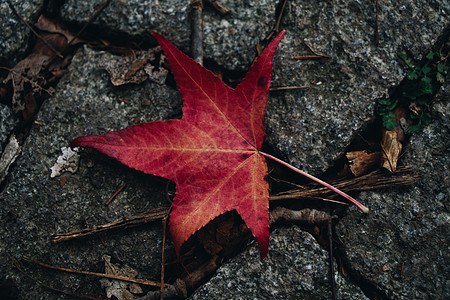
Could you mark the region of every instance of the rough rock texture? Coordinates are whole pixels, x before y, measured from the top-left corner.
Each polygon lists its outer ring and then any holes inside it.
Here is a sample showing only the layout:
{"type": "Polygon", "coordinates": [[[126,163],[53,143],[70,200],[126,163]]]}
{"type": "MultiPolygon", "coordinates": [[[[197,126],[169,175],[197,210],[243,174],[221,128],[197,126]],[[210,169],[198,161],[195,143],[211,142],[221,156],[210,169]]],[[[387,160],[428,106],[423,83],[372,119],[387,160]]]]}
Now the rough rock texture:
{"type": "MultiPolygon", "coordinates": [[[[357,131],[366,126],[374,115],[374,107],[376,100],[388,94],[391,89],[398,85],[405,75],[405,69],[396,55],[401,51],[407,50],[412,57],[420,58],[434,42],[447,24],[450,16],[450,6],[447,1],[434,1],[430,3],[399,3],[387,0],[379,2],[379,46],[375,46],[375,2],[344,2],[288,1],[282,24],[287,33],[280,45],[275,58],[273,86],[311,85],[305,90],[275,92],[271,94],[267,111],[267,142],[292,164],[315,174],[323,172],[341,155],[357,131]],[[313,54],[302,42],[307,42],[316,50],[333,57],[327,59],[299,61],[294,59],[294,55],[313,54]]],[[[204,10],[204,46],[205,58],[212,59],[228,69],[241,71],[247,69],[255,55],[254,45],[269,33],[275,22],[275,1],[230,1],[223,1],[232,11],[231,15],[222,17],[207,4],[204,10]]],[[[173,0],[163,4],[158,1],[129,1],[110,3],[96,23],[110,30],[116,30],[134,35],[142,35],[152,31],[159,31],[185,52],[189,52],[189,9],[185,2],[173,0]]],[[[87,21],[103,1],[84,2],[70,0],[62,6],[62,18],[71,21],[87,21]]]]}
{"type": "MultiPolygon", "coordinates": [[[[127,0],[123,1],[111,1],[109,5],[105,8],[94,23],[95,25],[99,25],[111,34],[126,34],[134,36],[142,36],[148,38],[153,30],[165,35],[170,40],[176,42],[178,46],[186,47],[189,45],[190,27],[188,9],[188,2],[176,0],[162,1],[152,1],[127,0]]],[[[89,1],[84,1],[70,0],[65,2],[61,8],[61,16],[63,20],[79,23],[83,24],[89,20],[102,5],[105,1],[101,0],[89,1]]]]}
{"type": "MultiPolygon", "coordinates": [[[[275,7],[276,1],[252,1],[227,0],[229,1],[220,1],[232,11],[231,15],[223,17],[209,5],[205,5],[203,12],[204,30],[204,54],[205,58],[214,60],[221,65],[229,69],[242,71],[248,68],[256,54],[256,43],[264,38],[275,22],[275,7]]],[[[125,1],[112,1],[100,16],[94,24],[101,25],[110,32],[120,32],[136,36],[146,36],[153,31],[160,33],[185,52],[190,53],[190,38],[189,1],[172,0],[168,1],[157,1],[127,0],[125,1]]],[[[62,6],[61,15],[64,20],[76,22],[86,22],[102,4],[104,0],[86,1],[69,0],[62,6]]]]}
{"type": "Polygon", "coordinates": [[[448,138],[450,133],[450,105],[448,101],[438,103],[434,106],[433,123],[424,129],[422,133],[413,135],[402,162],[406,165],[411,165],[424,178],[412,188],[361,193],[358,198],[371,208],[370,215],[363,215],[353,209],[341,220],[336,229],[342,241],[350,269],[357,274],[362,276],[376,287],[379,291],[390,299],[448,299],[450,295],[450,288],[448,277],[450,271],[448,246],[450,242],[450,215],[448,205],[450,197],[450,146],[448,138]],[[388,271],[383,271],[383,266],[389,267],[388,271]]]}
{"type": "MultiPolygon", "coordinates": [[[[167,86],[150,83],[141,86],[113,87],[106,72],[97,68],[98,59],[109,54],[83,48],[74,56],[71,66],[60,82],[55,96],[44,103],[37,118],[38,125],[34,126],[22,148],[22,152],[8,178],[5,189],[0,195],[0,281],[10,278],[19,289],[21,299],[59,299],[59,294],[50,292],[11,268],[12,264],[6,253],[18,259],[25,255],[50,264],[83,270],[102,271],[102,255],[107,254],[117,261],[122,261],[138,271],[143,278],[158,280],[160,263],[162,232],[160,223],[139,229],[116,232],[68,243],[52,244],[49,239],[53,233],[64,232],[113,221],[121,217],[142,212],[149,209],[168,205],[164,193],[165,182],[160,182],[153,177],[124,167],[114,162],[95,159],[91,156],[82,158],[77,173],[70,173],[51,179],[51,168],[62,153],[61,148],[68,145],[73,138],[81,135],[101,133],[131,125],[139,118],[144,122],[165,119],[180,107],[181,101],[179,94],[167,86]],[[124,183],[128,184],[109,206],[105,206],[105,201],[124,183]],[[143,97],[150,97],[150,105],[144,105],[143,97]],[[61,178],[66,178],[67,182],[62,187],[61,178]]],[[[49,285],[62,288],[76,288],[80,294],[98,295],[100,289],[95,290],[97,279],[51,272],[36,274],[36,267],[30,273],[46,280],[49,285]]],[[[168,256],[174,250],[169,245],[168,256]]]]}
{"type": "Polygon", "coordinates": [[[278,1],[268,0],[257,1],[253,0],[244,1],[238,0],[230,0],[226,1],[220,1],[232,11],[230,15],[223,17],[211,9],[205,8],[204,21],[204,50],[205,58],[213,60],[222,66],[230,70],[239,71],[246,71],[250,66],[256,55],[256,44],[262,41],[270,31],[275,24],[275,7],[278,1]]]}
{"type": "MultiPolygon", "coordinates": [[[[83,47],[75,56],[69,69],[59,84],[57,94],[45,102],[18,159],[0,192],[0,285],[10,278],[18,290],[20,299],[53,299],[65,297],[44,289],[14,269],[6,253],[18,258],[24,255],[55,265],[102,272],[104,254],[137,270],[140,278],[159,279],[161,231],[159,223],[138,229],[111,233],[65,244],[50,244],[50,234],[104,223],[165,204],[164,187],[166,182],[94,156],[82,155],[79,171],[51,179],[51,168],[62,154],[61,150],[75,137],[120,129],[136,122],[166,119],[180,115],[181,96],[171,87],[148,82],[138,86],[113,87],[106,72],[97,68],[98,59],[110,55],[83,47]],[[108,207],[103,204],[125,181],[127,186],[108,207]]],[[[379,0],[379,47],[374,46],[375,9],[373,1],[288,1],[282,28],[288,30],[275,56],[273,86],[310,85],[307,90],[274,92],[270,94],[267,112],[267,142],[291,163],[312,173],[320,173],[342,154],[352,137],[374,117],[374,101],[397,85],[407,72],[396,55],[404,50],[418,59],[426,52],[449,21],[449,1],[437,1],[401,3],[379,0]],[[316,50],[332,56],[328,59],[299,61],[293,59],[294,55],[312,54],[301,42],[306,41],[316,50]]],[[[411,189],[362,194],[359,199],[373,210],[367,217],[353,208],[337,226],[350,274],[374,287],[381,298],[400,299],[422,298],[449,299],[447,244],[449,216],[445,201],[449,198],[448,146],[448,84],[440,95],[441,103],[436,106],[435,122],[422,133],[413,136],[411,148],[406,151],[405,164],[412,164],[425,175],[424,180],[411,189]]],[[[326,254],[309,235],[292,227],[275,231],[271,235],[271,251],[267,260],[260,263],[256,246],[226,263],[212,280],[197,291],[193,298],[229,298],[230,293],[237,298],[292,298],[329,299],[326,254]]],[[[205,56],[233,71],[244,71],[253,59],[255,42],[263,39],[274,24],[275,6],[278,1],[223,1],[233,12],[231,16],[222,17],[209,6],[204,7],[205,56]]],[[[184,51],[189,52],[190,28],[187,1],[115,1],[101,14],[96,24],[112,35],[146,36],[151,30],[161,32],[184,51]]],[[[56,287],[75,288],[77,293],[98,296],[100,289],[97,279],[46,271],[24,264],[29,273],[56,287]]],[[[66,0],[61,7],[62,20],[84,24],[105,1],[80,1],[66,0]]],[[[337,274],[340,299],[364,299],[359,289],[337,274]]],[[[19,32],[14,57],[0,47],[0,55],[9,54],[8,63],[19,61],[24,53],[27,37],[19,32]]],[[[0,25],[5,33],[19,23],[7,17],[0,25]]],[[[15,1],[18,10],[36,3],[37,8],[43,1],[15,1]]],[[[10,15],[4,1],[0,0],[2,19],[10,15]]],[[[170,244],[165,255],[174,254],[170,244]]],[[[48,6],[59,2],[50,0],[48,6]]],[[[6,125],[2,116],[2,128],[6,125]]]]}
{"type": "MultiPolygon", "coordinates": [[[[14,66],[19,61],[22,59],[28,50],[29,40],[32,33],[20,19],[15,15],[8,5],[6,0],[0,0],[0,22],[1,26],[0,45],[0,65],[10,67],[14,66]]],[[[34,24],[38,17],[43,6],[44,0],[12,0],[11,2],[20,16],[31,25],[34,24]]]]}
{"type": "Polygon", "coordinates": [[[11,108],[5,105],[0,103],[0,152],[0,156],[4,149],[4,145],[6,144],[11,133],[17,123],[17,119],[14,115],[11,108]]]}
{"type": "Polygon", "coordinates": [[[374,46],[375,2],[343,1],[338,2],[308,1],[288,1],[287,9],[282,28],[288,30],[275,55],[273,86],[293,86],[310,85],[308,89],[293,91],[272,92],[266,113],[267,134],[265,140],[275,148],[292,164],[307,171],[317,174],[327,169],[344,151],[357,131],[366,126],[374,114],[374,105],[377,99],[385,95],[404,78],[406,70],[396,55],[402,50],[410,51],[414,57],[421,58],[442,32],[450,16],[450,5],[445,1],[399,3],[395,1],[379,1],[379,47],[374,46]],[[295,60],[294,55],[313,54],[302,41],[309,43],[313,49],[333,57],[317,60],[295,60]]]}
{"type": "MultiPolygon", "coordinates": [[[[211,280],[196,291],[189,299],[202,299],[331,299],[331,291],[329,279],[328,253],[321,248],[310,234],[302,231],[297,227],[293,227],[278,229],[271,233],[269,255],[264,261],[260,261],[258,247],[255,245],[231,260],[222,265],[211,280]]],[[[358,287],[349,282],[336,272],[337,294],[339,299],[367,299],[358,287]]]]}
{"type": "MultiPolygon", "coordinates": [[[[446,80],[443,84],[441,88],[438,92],[435,97],[435,101],[440,102],[448,102],[450,99],[450,73],[448,73],[447,76],[446,80]]],[[[448,43],[450,43],[449,41],[448,43]]]]}

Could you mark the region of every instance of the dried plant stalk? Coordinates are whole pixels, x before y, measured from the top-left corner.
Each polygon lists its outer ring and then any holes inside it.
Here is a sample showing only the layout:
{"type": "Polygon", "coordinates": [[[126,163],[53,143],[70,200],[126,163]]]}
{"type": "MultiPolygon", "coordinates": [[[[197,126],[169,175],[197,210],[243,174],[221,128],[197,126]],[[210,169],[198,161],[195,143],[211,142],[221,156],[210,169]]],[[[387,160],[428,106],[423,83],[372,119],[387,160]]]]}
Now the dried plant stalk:
{"type": "MultiPolygon", "coordinates": [[[[23,259],[28,262],[33,263],[46,268],[65,272],[78,274],[89,275],[105,278],[124,281],[139,284],[158,287],[161,285],[161,283],[153,281],[142,279],[137,278],[133,278],[125,276],[110,274],[93,272],[87,271],[83,271],[72,269],[67,268],[57,267],[43,263],[39,261],[35,261],[28,257],[24,256],[23,259]]],[[[170,286],[167,284],[162,284],[164,286],[170,286]]]]}
{"type": "Polygon", "coordinates": [[[143,213],[137,215],[129,216],[123,218],[119,220],[106,224],[102,225],[94,226],[94,228],[88,228],[81,230],[72,231],[67,233],[58,233],[53,237],[52,242],[56,243],[69,240],[75,238],[79,238],[98,233],[109,230],[120,228],[128,228],[137,226],[152,221],[159,220],[167,216],[170,207],[162,207],[152,210],[148,210],[143,213]]]}
{"type": "MultiPolygon", "coordinates": [[[[391,174],[381,169],[372,172],[362,176],[354,178],[335,181],[330,181],[330,184],[346,192],[371,190],[388,187],[409,185],[419,180],[420,176],[411,174],[411,166],[400,166],[395,174],[391,174]]],[[[270,196],[269,200],[273,201],[280,200],[302,198],[324,198],[322,197],[334,198],[336,195],[326,187],[322,187],[317,184],[313,183],[307,185],[302,188],[290,190],[285,192],[270,196]]]]}
{"type": "MultiPolygon", "coordinates": [[[[398,168],[396,173],[392,174],[380,169],[359,177],[330,182],[336,187],[346,192],[371,190],[388,187],[409,185],[419,180],[419,176],[411,174],[411,166],[403,166],[398,168]]],[[[53,237],[52,242],[56,243],[76,238],[80,238],[113,229],[134,227],[140,225],[153,221],[160,220],[167,216],[170,207],[162,207],[157,209],[147,211],[138,215],[128,216],[116,221],[106,224],[66,233],[58,233],[53,237]]],[[[332,200],[336,195],[327,188],[317,184],[313,183],[298,189],[293,189],[285,192],[270,196],[269,200],[273,201],[299,198],[310,199],[332,200]]],[[[300,221],[309,222],[309,218],[308,214],[316,214],[313,218],[314,222],[318,222],[318,216],[316,212],[309,212],[307,213],[302,210],[293,214],[289,220],[284,216],[279,216],[287,221],[300,221]],[[299,214],[305,214],[300,218],[299,214]]],[[[276,221],[279,217],[271,216],[271,222],[276,221]]],[[[321,216],[325,220],[327,216],[321,216]]]]}

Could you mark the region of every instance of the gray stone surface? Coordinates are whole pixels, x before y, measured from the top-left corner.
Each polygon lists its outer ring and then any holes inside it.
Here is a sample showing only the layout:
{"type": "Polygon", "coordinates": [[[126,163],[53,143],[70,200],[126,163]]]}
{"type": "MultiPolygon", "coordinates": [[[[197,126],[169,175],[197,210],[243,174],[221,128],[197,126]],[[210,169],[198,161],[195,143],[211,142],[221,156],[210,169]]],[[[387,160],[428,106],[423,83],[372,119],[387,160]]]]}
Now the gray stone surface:
{"type": "Polygon", "coordinates": [[[239,71],[246,71],[250,66],[256,55],[256,43],[262,41],[270,31],[275,24],[275,7],[278,1],[268,0],[249,0],[245,1],[237,0],[222,1],[233,13],[223,18],[213,10],[206,7],[204,17],[204,48],[205,58],[212,59],[220,65],[230,70],[239,71]]]}
{"type": "MultiPolygon", "coordinates": [[[[384,96],[402,80],[406,72],[397,56],[398,52],[408,50],[413,57],[420,58],[441,33],[450,15],[450,9],[447,1],[437,1],[432,5],[421,3],[398,4],[390,1],[379,1],[379,47],[374,45],[375,8],[373,3],[347,2],[288,1],[282,27],[288,31],[277,52],[274,63],[273,86],[311,85],[307,90],[275,92],[271,94],[267,108],[267,132],[266,141],[292,164],[315,174],[323,172],[342,154],[356,132],[364,128],[373,117],[376,100],[384,96]],[[310,54],[302,41],[308,42],[314,49],[333,57],[328,59],[300,61],[294,60],[295,55],[310,54]]],[[[204,10],[204,45],[205,57],[213,60],[228,69],[241,71],[247,68],[255,56],[255,43],[263,39],[273,26],[275,17],[275,1],[231,1],[223,1],[233,12],[224,18],[207,5],[204,10]]],[[[153,31],[160,32],[188,54],[190,34],[187,3],[173,0],[163,5],[157,1],[125,1],[110,4],[96,22],[110,29],[140,35],[153,31]]],[[[68,1],[62,8],[62,18],[79,22],[87,21],[101,1],[88,2],[68,1]]]]}
{"type": "MultiPolygon", "coordinates": [[[[296,225],[289,228],[282,228],[271,232],[269,253],[266,259],[260,262],[258,245],[254,245],[239,255],[222,265],[211,280],[196,290],[190,298],[194,300],[209,299],[331,299],[331,286],[329,280],[328,253],[321,248],[310,234],[302,231],[296,225]]],[[[339,299],[367,299],[358,287],[349,282],[336,272],[337,294],[339,299]]]]}
{"type": "Polygon", "coordinates": [[[13,113],[11,108],[10,107],[0,103],[0,156],[4,149],[5,148],[3,148],[8,141],[8,139],[12,131],[17,123],[17,119],[13,113]]]}
{"type": "MultiPolygon", "coordinates": [[[[1,26],[0,43],[0,65],[9,67],[13,66],[24,57],[28,49],[31,32],[21,20],[14,15],[6,0],[0,0],[0,22],[1,26]]],[[[35,23],[43,7],[44,0],[12,0],[11,2],[20,16],[31,25],[35,23]]]]}
{"type": "MultiPolygon", "coordinates": [[[[54,265],[94,271],[102,271],[102,256],[106,254],[138,271],[140,277],[159,280],[161,229],[159,224],[137,229],[110,233],[97,237],[56,245],[50,243],[51,234],[105,223],[122,217],[166,204],[164,189],[165,182],[93,156],[82,156],[79,169],[75,174],[65,173],[66,183],[61,187],[60,177],[50,179],[51,168],[62,153],[61,149],[77,136],[102,133],[123,128],[138,121],[164,120],[180,114],[181,96],[171,87],[148,82],[138,86],[113,87],[106,72],[98,68],[98,59],[110,55],[83,47],[75,56],[69,69],[59,84],[56,95],[45,102],[18,159],[0,193],[0,282],[9,277],[20,290],[20,299],[56,299],[65,297],[46,290],[14,269],[7,254],[20,258],[23,254],[54,265]],[[103,204],[125,181],[127,186],[108,207],[103,204]]],[[[288,31],[277,52],[274,63],[273,86],[311,85],[307,90],[270,93],[267,111],[267,142],[294,165],[316,174],[326,169],[341,155],[353,136],[373,118],[375,100],[397,85],[407,72],[396,55],[404,49],[417,59],[428,50],[449,21],[449,1],[437,1],[400,3],[380,0],[379,24],[380,46],[375,48],[373,41],[375,10],[372,2],[289,1],[282,27],[288,31]],[[333,57],[315,61],[295,61],[292,56],[309,53],[301,41],[306,41],[315,49],[333,57]]],[[[421,134],[415,135],[405,157],[404,164],[412,164],[425,175],[424,180],[411,189],[362,194],[359,199],[373,211],[367,217],[352,207],[337,227],[352,275],[359,275],[373,285],[379,295],[394,299],[426,298],[441,299],[450,297],[448,278],[448,208],[446,202],[449,197],[448,146],[448,92],[440,92],[441,103],[436,105],[435,122],[421,134]]],[[[229,299],[231,294],[234,298],[283,299],[300,298],[329,299],[327,255],[309,235],[291,227],[272,232],[269,256],[264,262],[259,262],[258,247],[254,246],[222,266],[212,280],[197,291],[192,298],[229,299]]],[[[234,11],[231,16],[221,17],[210,7],[205,7],[205,56],[232,70],[244,71],[253,59],[255,42],[263,38],[273,25],[276,1],[224,1],[234,11]]],[[[135,36],[158,30],[185,52],[189,52],[190,33],[187,1],[113,1],[96,22],[112,34],[123,33],[135,36]]],[[[98,295],[100,288],[95,289],[96,279],[44,271],[24,263],[29,273],[56,287],[75,288],[79,294],[98,295]]],[[[104,1],[67,1],[62,6],[62,18],[67,21],[85,23],[104,1]]],[[[364,299],[362,292],[337,273],[338,286],[341,299],[364,299]]],[[[16,51],[10,62],[19,61],[26,48],[20,46],[27,38],[19,33],[16,51]]],[[[8,33],[10,23],[16,26],[18,21],[11,21],[4,9],[5,1],[0,0],[2,23],[8,33]]],[[[18,7],[43,2],[15,1],[18,7]]],[[[165,255],[174,255],[170,244],[165,255]]]]}
{"type": "Polygon", "coordinates": [[[376,101],[400,83],[408,70],[401,64],[397,54],[404,50],[419,58],[428,51],[448,23],[450,8],[448,1],[417,2],[378,1],[380,6],[379,21],[380,44],[377,48],[374,43],[375,2],[353,1],[288,1],[286,12],[282,26],[287,32],[278,49],[274,60],[273,81],[272,86],[293,86],[309,85],[310,88],[303,90],[275,92],[270,95],[266,113],[267,142],[275,148],[292,164],[307,171],[317,174],[327,169],[338,157],[342,155],[356,133],[367,125],[369,120],[374,117],[374,105],[376,101]],[[315,50],[333,57],[328,59],[299,61],[294,59],[294,55],[311,54],[302,41],[308,42],[315,50]]]}
{"type": "MultiPolygon", "coordinates": [[[[231,15],[223,17],[209,5],[205,5],[203,13],[204,27],[204,58],[212,59],[221,65],[232,70],[244,70],[248,68],[255,56],[256,42],[261,41],[275,24],[275,9],[276,1],[266,0],[262,1],[248,0],[250,1],[226,0],[221,2],[231,9],[231,15]]],[[[168,1],[157,1],[128,0],[124,1],[112,1],[99,17],[95,24],[104,26],[107,30],[120,32],[137,36],[147,35],[153,31],[160,33],[185,52],[190,53],[190,38],[189,1],[172,0],[168,1]]],[[[69,0],[62,6],[61,13],[63,19],[75,22],[86,22],[95,12],[96,8],[101,6],[104,0],[86,1],[69,0]]]]}
{"type": "MultiPolygon", "coordinates": [[[[7,253],[18,259],[25,255],[50,264],[82,270],[102,271],[102,255],[109,254],[117,261],[122,261],[138,271],[142,278],[158,280],[160,264],[162,232],[160,223],[138,229],[110,233],[88,239],[53,245],[50,240],[52,234],[110,222],[124,216],[139,213],[151,208],[167,206],[164,191],[165,182],[116,164],[85,156],[81,158],[79,170],[74,174],[68,173],[62,174],[68,181],[61,187],[60,177],[50,178],[51,168],[62,153],[61,148],[68,145],[72,139],[81,135],[101,133],[131,125],[138,118],[145,122],[165,119],[180,107],[181,101],[179,94],[167,86],[150,83],[139,86],[113,87],[106,72],[97,68],[98,58],[110,55],[83,47],[75,55],[71,65],[59,84],[56,95],[44,103],[37,118],[37,122],[23,146],[22,153],[11,171],[4,189],[0,195],[0,280],[10,278],[20,291],[19,299],[59,299],[64,297],[43,288],[14,269],[7,253]],[[109,206],[105,206],[105,202],[124,182],[128,184],[109,206]],[[150,105],[143,105],[143,96],[151,99],[150,105]]],[[[39,268],[27,266],[26,270],[52,286],[68,289],[75,288],[79,294],[97,295],[100,291],[97,279],[51,272],[46,273],[39,268]]],[[[167,249],[169,257],[173,251],[170,244],[167,249]]]]}
{"type": "MultiPolygon", "coordinates": [[[[135,36],[146,36],[148,39],[150,32],[155,31],[162,34],[167,38],[183,48],[188,49],[190,34],[190,27],[188,11],[189,2],[176,0],[162,1],[152,1],[126,0],[124,1],[112,1],[102,12],[94,23],[103,27],[110,33],[120,33],[135,36]]],[[[63,20],[85,24],[105,2],[103,0],[85,1],[70,0],[65,2],[61,8],[61,16],[63,20]]]]}
{"type": "Polygon", "coordinates": [[[449,269],[450,217],[448,202],[450,198],[450,146],[449,142],[450,128],[450,103],[446,101],[434,105],[433,122],[421,133],[413,135],[402,162],[406,165],[412,165],[416,172],[423,175],[423,179],[410,188],[379,191],[381,192],[364,192],[357,197],[371,209],[371,213],[365,216],[352,208],[346,216],[341,220],[336,229],[340,237],[349,262],[350,269],[363,276],[390,299],[449,299],[450,295],[449,269]],[[389,267],[389,271],[383,271],[383,265],[389,267]]]}
{"type": "Polygon", "coordinates": [[[441,88],[438,92],[435,97],[435,101],[440,102],[448,102],[450,99],[450,73],[448,73],[447,76],[446,80],[441,87],[441,88]]]}

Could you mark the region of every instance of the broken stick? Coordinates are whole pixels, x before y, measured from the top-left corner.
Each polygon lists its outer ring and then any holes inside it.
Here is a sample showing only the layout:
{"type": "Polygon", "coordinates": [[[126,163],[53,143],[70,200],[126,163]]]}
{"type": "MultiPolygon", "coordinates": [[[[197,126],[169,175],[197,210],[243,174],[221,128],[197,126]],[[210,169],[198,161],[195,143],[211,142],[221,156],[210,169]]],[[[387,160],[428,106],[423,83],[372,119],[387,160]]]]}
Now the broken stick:
{"type": "Polygon", "coordinates": [[[202,0],[195,0],[190,3],[191,11],[191,50],[192,58],[197,62],[203,66],[203,26],[202,11],[203,7],[202,0]]]}
{"type": "Polygon", "coordinates": [[[72,231],[67,233],[59,233],[54,236],[52,240],[53,243],[56,243],[76,238],[80,238],[105,231],[110,230],[121,228],[128,228],[137,226],[151,221],[160,220],[166,216],[169,210],[168,206],[146,211],[138,215],[128,216],[114,222],[102,225],[94,226],[94,228],[88,228],[81,230],[72,231]]]}

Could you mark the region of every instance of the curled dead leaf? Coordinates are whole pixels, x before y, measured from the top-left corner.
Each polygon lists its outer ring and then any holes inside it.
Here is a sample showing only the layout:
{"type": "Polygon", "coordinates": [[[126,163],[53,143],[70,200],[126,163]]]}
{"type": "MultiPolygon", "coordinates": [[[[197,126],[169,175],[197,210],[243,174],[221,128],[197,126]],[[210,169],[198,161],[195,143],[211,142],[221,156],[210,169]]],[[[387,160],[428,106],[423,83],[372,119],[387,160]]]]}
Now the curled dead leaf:
{"type": "MultiPolygon", "coordinates": [[[[134,283],[127,282],[115,280],[105,279],[101,279],[100,282],[102,286],[105,290],[109,300],[113,296],[120,300],[130,300],[134,299],[134,295],[143,293],[142,288],[138,284],[134,283]]],[[[127,265],[115,264],[111,263],[111,256],[105,255],[104,254],[103,259],[105,262],[105,273],[108,274],[123,276],[134,278],[138,275],[137,271],[127,265]]]]}
{"type": "Polygon", "coordinates": [[[382,151],[381,166],[386,169],[393,173],[397,170],[397,163],[400,153],[402,149],[402,143],[398,140],[398,136],[396,130],[383,130],[382,137],[381,145],[382,151]]]}
{"type": "Polygon", "coordinates": [[[347,153],[346,156],[349,162],[349,166],[352,174],[356,177],[363,175],[371,171],[373,167],[378,165],[380,161],[381,153],[379,152],[368,153],[365,149],[364,151],[352,151],[347,153]]]}
{"type": "Polygon", "coordinates": [[[41,90],[45,90],[42,86],[42,76],[39,75],[41,71],[48,63],[51,59],[50,56],[38,54],[32,54],[15,65],[3,82],[5,84],[11,82],[13,88],[12,105],[14,112],[24,111],[27,107],[25,97],[31,90],[33,93],[37,93],[41,90]]]}
{"type": "Polygon", "coordinates": [[[161,47],[157,47],[144,51],[136,51],[130,56],[121,56],[107,57],[100,59],[99,64],[100,68],[104,69],[109,73],[112,84],[118,86],[130,83],[140,84],[146,80],[149,79],[159,84],[163,84],[168,74],[168,70],[163,67],[165,59],[164,55],[159,55],[159,62],[156,62],[157,57],[156,53],[161,52],[161,47]],[[155,68],[154,64],[159,66],[155,68]]]}
{"type": "MultiPolygon", "coordinates": [[[[34,45],[30,55],[23,59],[12,68],[3,83],[7,85],[10,81],[13,90],[12,97],[12,106],[15,113],[22,112],[24,119],[28,120],[32,118],[36,112],[37,100],[40,96],[47,94],[52,95],[53,89],[49,87],[49,83],[54,81],[64,74],[63,67],[63,63],[59,60],[55,59],[56,56],[60,56],[60,53],[67,49],[69,42],[73,37],[69,32],[63,29],[55,22],[41,15],[35,26],[39,31],[39,37],[34,45]]],[[[71,45],[82,41],[75,39],[71,45]]]]}
{"type": "Polygon", "coordinates": [[[40,15],[38,20],[35,25],[35,27],[41,31],[43,31],[49,33],[57,34],[65,38],[67,47],[67,43],[71,42],[71,45],[75,45],[83,42],[83,41],[75,37],[72,33],[67,30],[66,30],[57,22],[43,15],[40,15]]]}

